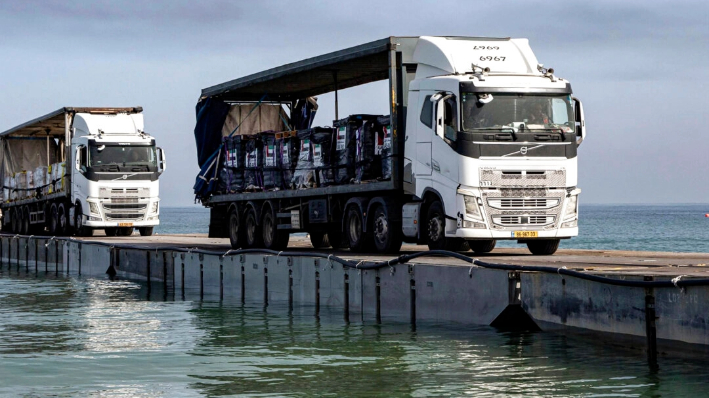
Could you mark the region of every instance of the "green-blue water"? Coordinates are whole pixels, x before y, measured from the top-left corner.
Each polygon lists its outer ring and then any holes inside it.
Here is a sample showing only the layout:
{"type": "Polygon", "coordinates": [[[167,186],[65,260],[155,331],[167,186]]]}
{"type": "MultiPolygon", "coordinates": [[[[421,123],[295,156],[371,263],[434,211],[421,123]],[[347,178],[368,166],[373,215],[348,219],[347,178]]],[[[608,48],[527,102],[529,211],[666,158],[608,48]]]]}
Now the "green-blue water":
{"type": "MultiPolygon", "coordinates": [[[[568,397],[709,396],[709,360],[701,356],[661,355],[658,370],[648,368],[643,350],[625,348],[608,338],[589,338],[545,332],[529,333],[502,332],[490,327],[420,324],[415,331],[407,324],[344,323],[340,310],[325,308],[317,318],[312,307],[296,307],[292,313],[282,304],[263,305],[188,297],[184,299],[153,289],[149,295],[144,283],[26,273],[4,265],[0,269],[0,396],[41,397],[99,396],[104,397],[260,396],[520,396],[568,397]]],[[[708,222],[704,205],[680,206],[582,206],[581,237],[564,242],[562,247],[709,252],[707,241],[708,222]]],[[[199,207],[162,210],[162,223],[157,233],[207,232],[208,214],[199,207]]]]}
{"type": "Polygon", "coordinates": [[[153,291],[149,298],[145,286],[135,282],[28,275],[3,267],[0,283],[0,396],[59,397],[92,396],[110,397],[251,396],[536,396],[555,397],[578,396],[600,397],[619,396],[703,396],[709,394],[709,360],[661,357],[659,372],[648,369],[643,353],[603,342],[545,332],[531,333],[500,332],[490,327],[464,327],[457,325],[421,325],[414,331],[406,324],[375,325],[358,322],[345,323],[341,312],[323,312],[316,318],[312,307],[297,307],[292,314],[283,306],[244,305],[234,302],[164,299],[162,292],[153,291]]]}

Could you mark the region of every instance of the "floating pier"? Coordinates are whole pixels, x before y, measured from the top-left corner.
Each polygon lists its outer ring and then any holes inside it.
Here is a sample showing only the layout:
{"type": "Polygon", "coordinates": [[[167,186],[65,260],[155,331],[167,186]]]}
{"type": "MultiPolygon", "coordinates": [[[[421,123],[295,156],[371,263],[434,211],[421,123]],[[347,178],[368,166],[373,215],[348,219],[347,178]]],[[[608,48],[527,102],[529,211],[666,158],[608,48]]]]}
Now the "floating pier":
{"type": "Polygon", "coordinates": [[[27,273],[120,278],[146,281],[149,288],[158,286],[175,298],[234,298],[266,305],[275,302],[312,306],[315,315],[324,307],[341,308],[347,321],[378,322],[451,322],[527,330],[548,330],[571,329],[581,332],[608,333],[613,339],[633,341],[647,347],[648,357],[652,363],[658,351],[690,345],[709,350],[708,314],[706,310],[709,300],[709,254],[568,250],[561,250],[554,256],[532,256],[522,249],[498,249],[486,255],[475,255],[471,252],[443,256],[413,255],[426,250],[423,246],[405,245],[400,257],[369,256],[340,251],[314,250],[306,239],[293,237],[288,252],[231,251],[227,240],[211,238],[201,235],[169,235],[146,237],[57,238],[9,235],[0,235],[0,269],[27,273]]]}

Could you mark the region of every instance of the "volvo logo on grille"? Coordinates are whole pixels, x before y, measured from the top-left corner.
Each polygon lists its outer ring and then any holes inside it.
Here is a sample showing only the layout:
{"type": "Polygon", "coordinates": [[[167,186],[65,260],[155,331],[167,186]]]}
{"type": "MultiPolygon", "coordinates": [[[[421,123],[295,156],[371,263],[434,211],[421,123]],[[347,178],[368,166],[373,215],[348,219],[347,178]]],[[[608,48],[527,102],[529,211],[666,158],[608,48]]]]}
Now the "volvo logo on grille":
{"type": "Polygon", "coordinates": [[[529,149],[525,146],[524,146],[520,148],[520,152],[522,155],[526,155],[528,150],[529,149]]]}

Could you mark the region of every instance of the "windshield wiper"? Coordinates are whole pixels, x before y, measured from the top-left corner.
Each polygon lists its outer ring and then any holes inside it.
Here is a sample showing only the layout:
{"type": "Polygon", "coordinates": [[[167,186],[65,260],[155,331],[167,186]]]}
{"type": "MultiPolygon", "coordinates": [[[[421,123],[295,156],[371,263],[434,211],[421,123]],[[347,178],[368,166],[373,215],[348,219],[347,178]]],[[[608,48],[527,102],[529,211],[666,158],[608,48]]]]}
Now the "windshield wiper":
{"type": "Polygon", "coordinates": [[[515,130],[513,127],[507,126],[493,126],[491,127],[484,127],[476,128],[472,129],[475,131],[486,130],[498,131],[506,133],[510,133],[512,140],[516,140],[517,139],[515,130]]]}

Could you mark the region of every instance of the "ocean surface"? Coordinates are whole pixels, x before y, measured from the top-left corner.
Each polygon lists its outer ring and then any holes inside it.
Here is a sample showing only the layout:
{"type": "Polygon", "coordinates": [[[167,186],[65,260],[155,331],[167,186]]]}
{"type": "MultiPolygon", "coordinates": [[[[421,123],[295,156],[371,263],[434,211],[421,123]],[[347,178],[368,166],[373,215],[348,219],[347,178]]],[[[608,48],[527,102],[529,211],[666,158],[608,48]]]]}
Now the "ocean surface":
{"type": "MultiPolygon", "coordinates": [[[[219,301],[217,297],[180,297],[140,282],[29,273],[0,264],[0,397],[193,397],[197,396],[294,397],[324,396],[341,397],[511,396],[516,397],[709,397],[709,358],[705,355],[661,354],[658,369],[648,367],[644,351],[605,339],[547,332],[509,333],[485,326],[473,327],[450,324],[419,324],[414,331],[408,323],[373,324],[355,319],[347,324],[340,309],[322,308],[317,317],[313,307],[301,306],[289,311],[286,305],[219,301]]],[[[682,205],[674,206],[582,206],[581,237],[564,242],[564,247],[709,252],[707,206],[682,205]]],[[[162,223],[157,233],[207,232],[208,213],[198,207],[162,209],[162,223]]]]}
{"type": "MultiPolygon", "coordinates": [[[[560,248],[580,249],[685,252],[709,253],[709,218],[705,217],[709,210],[709,203],[703,204],[669,205],[580,205],[579,236],[561,242],[560,248]]],[[[181,233],[208,233],[209,212],[200,206],[195,206],[175,208],[161,208],[161,224],[155,231],[160,234],[181,233]]],[[[513,241],[498,241],[497,247],[525,247],[513,241]]]]}

